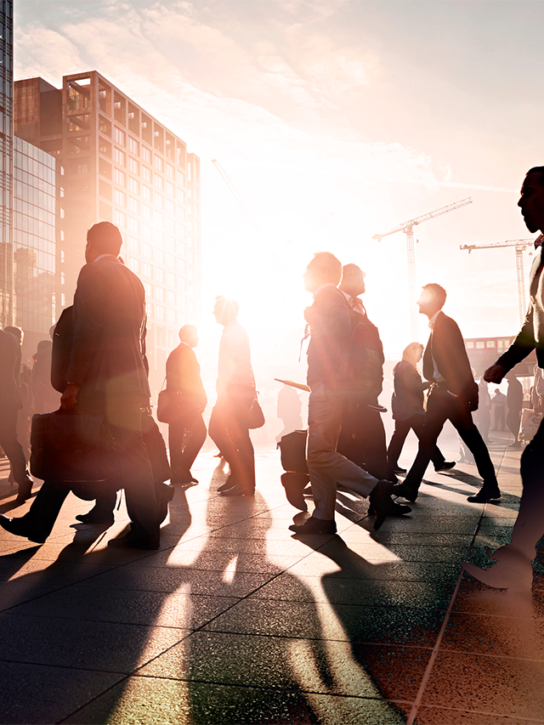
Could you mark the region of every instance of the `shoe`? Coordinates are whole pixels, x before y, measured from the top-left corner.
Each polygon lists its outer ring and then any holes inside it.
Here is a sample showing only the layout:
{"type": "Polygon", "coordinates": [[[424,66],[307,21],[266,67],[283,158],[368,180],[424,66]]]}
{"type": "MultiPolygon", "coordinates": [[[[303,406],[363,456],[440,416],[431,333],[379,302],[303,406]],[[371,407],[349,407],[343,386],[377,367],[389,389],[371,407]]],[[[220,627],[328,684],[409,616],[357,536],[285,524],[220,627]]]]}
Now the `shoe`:
{"type": "Polygon", "coordinates": [[[181,486],[193,484],[195,485],[199,483],[198,480],[193,477],[189,469],[182,469],[178,468],[175,472],[171,479],[170,483],[174,486],[181,486]]]}
{"type": "Polygon", "coordinates": [[[530,591],[532,587],[533,573],[531,561],[509,545],[497,550],[491,557],[499,559],[497,563],[488,569],[483,569],[465,561],[462,566],[465,571],[479,581],[491,587],[508,589],[518,591],[530,591]]]}
{"type": "Polygon", "coordinates": [[[402,468],[398,466],[397,466],[393,469],[393,473],[396,474],[403,474],[407,473],[407,469],[402,468]]]}
{"type": "Polygon", "coordinates": [[[24,517],[20,518],[12,518],[8,517],[3,514],[0,514],[0,526],[7,531],[12,534],[26,538],[36,543],[45,543],[46,539],[45,537],[41,537],[30,532],[26,524],[23,520],[24,517]]]}
{"type": "Polygon", "coordinates": [[[501,493],[499,489],[485,490],[484,486],[476,495],[470,496],[466,499],[472,503],[487,503],[501,498],[501,493]]]}
{"type": "Polygon", "coordinates": [[[305,523],[298,525],[294,524],[289,526],[289,529],[295,533],[300,535],[321,534],[327,534],[331,535],[336,534],[337,530],[336,524],[334,520],[322,520],[311,516],[305,523]]]}
{"type": "Polygon", "coordinates": [[[168,506],[174,497],[175,491],[173,487],[166,484],[162,484],[159,490],[157,498],[158,507],[159,511],[159,523],[161,524],[165,519],[168,513],[168,506]]]}
{"type": "Polygon", "coordinates": [[[220,496],[244,496],[251,497],[255,495],[255,489],[246,489],[242,488],[239,484],[235,484],[235,485],[226,490],[221,491],[220,496]]]}
{"type": "Polygon", "coordinates": [[[456,463],[455,461],[444,461],[444,463],[437,467],[435,467],[435,472],[440,472],[450,470],[455,467],[456,463]]]}
{"type": "Polygon", "coordinates": [[[127,534],[119,538],[108,540],[108,547],[117,548],[132,548],[150,550],[156,550],[160,548],[160,541],[141,536],[138,536],[129,531],[127,534]]]}
{"type": "MultiPolygon", "coordinates": [[[[388,515],[403,515],[411,511],[410,507],[405,507],[395,504],[391,498],[392,493],[395,487],[388,481],[383,480],[377,482],[369,497],[371,505],[376,513],[376,518],[374,524],[374,530],[378,530],[385,520],[388,515]]],[[[398,484],[401,486],[404,484],[398,484]]]]}
{"type": "Polygon", "coordinates": [[[393,486],[392,491],[392,495],[396,497],[402,497],[411,502],[415,502],[417,498],[418,494],[418,489],[415,490],[410,487],[404,482],[393,486]]]}
{"type": "Polygon", "coordinates": [[[296,508],[302,511],[307,511],[307,504],[304,498],[304,491],[309,481],[309,475],[307,474],[295,472],[286,472],[281,475],[281,482],[285,490],[286,497],[289,503],[296,508]]]}
{"type": "MultiPolygon", "coordinates": [[[[411,513],[412,509],[410,507],[393,502],[393,507],[390,511],[389,516],[401,516],[406,514],[411,513]]],[[[371,503],[368,509],[368,516],[372,516],[376,515],[376,511],[371,503]]]]}
{"type": "Polygon", "coordinates": [[[19,487],[17,499],[18,502],[23,502],[27,500],[31,497],[31,493],[33,484],[33,480],[28,474],[23,481],[18,484],[19,487]]]}
{"type": "Polygon", "coordinates": [[[238,484],[235,478],[231,475],[230,474],[225,482],[225,483],[218,487],[217,492],[221,493],[230,489],[238,485],[238,484]]]}
{"type": "Polygon", "coordinates": [[[94,507],[91,511],[85,514],[76,515],[76,519],[81,522],[87,524],[98,524],[110,526],[114,524],[114,517],[113,513],[109,512],[102,513],[94,507]]]}

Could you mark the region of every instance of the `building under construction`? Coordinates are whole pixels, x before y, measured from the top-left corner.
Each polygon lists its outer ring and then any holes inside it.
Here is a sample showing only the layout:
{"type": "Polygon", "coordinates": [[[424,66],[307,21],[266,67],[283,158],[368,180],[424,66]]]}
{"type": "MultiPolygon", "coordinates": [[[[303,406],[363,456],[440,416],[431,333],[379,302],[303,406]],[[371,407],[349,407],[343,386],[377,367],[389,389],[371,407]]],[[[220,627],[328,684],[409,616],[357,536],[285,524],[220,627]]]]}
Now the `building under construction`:
{"type": "Polygon", "coordinates": [[[148,303],[148,347],[150,368],[155,385],[163,378],[166,355],[177,343],[177,331],[180,325],[194,320],[198,313],[201,284],[200,159],[187,151],[185,143],[96,71],[63,76],[62,88],[56,88],[39,77],[15,82],[14,103],[15,134],[54,156],[57,162],[58,178],[56,261],[57,279],[57,317],[62,308],[71,304],[79,270],[83,266],[86,231],[95,222],[105,220],[115,223],[122,231],[125,243],[122,253],[126,264],[140,276],[145,286],[148,303]]]}

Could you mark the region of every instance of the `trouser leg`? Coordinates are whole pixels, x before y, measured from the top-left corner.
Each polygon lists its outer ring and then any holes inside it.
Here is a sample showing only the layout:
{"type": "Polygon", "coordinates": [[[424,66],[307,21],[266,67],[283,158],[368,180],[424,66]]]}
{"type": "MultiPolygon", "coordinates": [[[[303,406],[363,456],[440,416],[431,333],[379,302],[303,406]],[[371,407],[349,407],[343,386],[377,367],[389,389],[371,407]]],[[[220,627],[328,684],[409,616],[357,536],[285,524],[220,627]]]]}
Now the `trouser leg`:
{"type": "Polygon", "coordinates": [[[181,466],[190,470],[205,442],[207,434],[206,426],[203,418],[201,414],[193,417],[187,426],[186,439],[186,443],[181,456],[181,466]]]}
{"type": "Polygon", "coordinates": [[[27,464],[23,448],[19,442],[16,435],[18,412],[16,409],[6,408],[1,410],[0,421],[0,444],[9,460],[15,481],[20,484],[27,480],[28,476],[27,464]]]}
{"type": "Polygon", "coordinates": [[[240,487],[247,491],[253,491],[255,487],[255,467],[254,450],[249,431],[249,411],[254,399],[254,391],[247,395],[239,394],[227,396],[230,414],[227,420],[227,427],[230,438],[233,442],[236,451],[233,473],[238,480],[240,487]]]}
{"type": "Polygon", "coordinates": [[[47,538],[51,533],[62,506],[70,490],[67,484],[48,481],[44,481],[27,514],[20,519],[27,526],[29,531],[43,539],[47,538]]]}
{"type": "MultiPolygon", "coordinates": [[[[436,444],[433,447],[430,459],[436,469],[442,466],[446,459],[436,444]]],[[[425,422],[425,416],[421,415],[417,415],[410,418],[411,426],[419,440],[420,438],[420,434],[425,422]]]]}
{"type": "Polygon", "coordinates": [[[520,412],[513,410],[509,410],[506,420],[507,425],[516,440],[518,439],[519,430],[520,422],[520,412]]]}
{"type": "Polygon", "coordinates": [[[532,441],[528,444],[521,457],[521,475],[523,487],[519,510],[512,534],[511,546],[521,552],[524,557],[530,560],[534,559],[536,552],[536,546],[539,540],[544,534],[544,488],[543,481],[544,459],[544,423],[541,423],[540,427],[532,441]]]}
{"type": "Polygon", "coordinates": [[[222,399],[217,402],[212,411],[209,423],[209,434],[212,439],[229,465],[232,474],[233,470],[233,466],[236,467],[236,460],[237,452],[234,444],[230,437],[227,425],[229,411],[225,399],[222,399]]]}
{"type": "Polygon", "coordinates": [[[379,480],[386,478],[388,472],[387,465],[387,455],[386,436],[382,418],[379,412],[370,410],[364,403],[357,403],[354,412],[355,420],[355,433],[357,446],[361,449],[363,466],[366,471],[379,480]]]}
{"type": "Polygon", "coordinates": [[[482,477],[484,484],[492,488],[498,487],[495,471],[487,448],[478,429],[474,423],[470,410],[466,404],[459,401],[455,401],[449,417],[452,423],[457,430],[463,441],[472,453],[480,476],[482,477]]]}
{"type": "Polygon", "coordinates": [[[444,394],[437,392],[433,390],[429,396],[427,406],[427,411],[423,425],[418,435],[419,439],[418,453],[403,483],[413,490],[418,490],[430,460],[435,452],[436,444],[438,438],[449,413],[450,403],[444,394]]]}
{"type": "Polygon", "coordinates": [[[395,429],[390,441],[387,453],[388,463],[388,471],[391,475],[397,467],[398,469],[398,461],[411,426],[409,421],[401,421],[395,420],[395,429]]]}
{"type": "Polygon", "coordinates": [[[181,419],[169,424],[168,435],[170,458],[170,463],[174,480],[181,471],[183,460],[183,444],[185,433],[185,426],[184,421],[181,419]]]}
{"type": "Polygon", "coordinates": [[[332,396],[321,385],[310,394],[309,407],[309,421],[307,454],[308,466],[314,499],[316,506],[313,516],[323,520],[334,520],[336,495],[336,482],[340,483],[345,487],[364,497],[368,496],[377,483],[377,479],[336,451],[342,422],[342,401],[332,396]]]}

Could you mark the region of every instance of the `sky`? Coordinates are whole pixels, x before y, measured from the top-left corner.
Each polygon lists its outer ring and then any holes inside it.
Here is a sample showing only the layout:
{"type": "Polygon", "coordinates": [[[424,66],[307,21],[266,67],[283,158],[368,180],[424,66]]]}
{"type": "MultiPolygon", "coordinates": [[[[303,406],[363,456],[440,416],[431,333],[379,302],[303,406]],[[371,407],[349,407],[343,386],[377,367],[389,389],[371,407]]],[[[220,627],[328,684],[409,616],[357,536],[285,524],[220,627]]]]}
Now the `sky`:
{"type": "MultiPolygon", "coordinates": [[[[367,273],[365,302],[371,319],[379,326],[388,356],[396,356],[410,340],[406,244],[402,232],[376,242],[371,235],[469,196],[473,203],[416,227],[417,286],[433,281],[449,291],[445,311],[458,320],[465,337],[515,334],[519,326],[514,249],[468,252],[459,250],[461,244],[482,244],[530,238],[515,203],[526,169],[543,163],[544,104],[540,100],[544,49],[539,35],[544,22],[544,3],[520,0],[413,1],[409,0],[216,0],[151,2],[147,0],[16,0],[15,33],[15,79],[39,75],[58,87],[64,74],[96,69],[187,142],[189,149],[201,157],[205,330],[209,329],[214,295],[233,294],[241,304],[241,318],[264,356],[273,348],[281,359],[297,361],[303,309],[312,299],[302,288],[303,269],[315,251],[330,250],[344,263],[357,262],[367,273]],[[246,217],[211,161],[217,158],[238,190],[252,219],[246,217]]],[[[426,341],[426,320],[420,319],[420,341],[426,341]]],[[[524,254],[526,275],[532,258],[524,254]]]]}

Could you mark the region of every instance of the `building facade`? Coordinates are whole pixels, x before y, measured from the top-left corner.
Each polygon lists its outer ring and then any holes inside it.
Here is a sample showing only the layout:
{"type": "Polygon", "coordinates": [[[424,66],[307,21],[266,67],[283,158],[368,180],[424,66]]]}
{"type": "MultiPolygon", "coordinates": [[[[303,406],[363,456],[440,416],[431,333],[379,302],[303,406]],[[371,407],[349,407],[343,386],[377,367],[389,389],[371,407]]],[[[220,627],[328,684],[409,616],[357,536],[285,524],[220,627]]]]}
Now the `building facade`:
{"type": "Polygon", "coordinates": [[[56,198],[57,192],[56,159],[37,147],[15,136],[13,163],[13,217],[14,299],[13,312],[14,324],[22,328],[25,333],[25,359],[35,352],[39,340],[48,339],[49,331],[56,318],[56,198]]]}
{"type": "Polygon", "coordinates": [[[72,302],[78,273],[84,263],[85,231],[97,221],[108,220],[120,226],[125,242],[122,253],[125,263],[139,275],[145,285],[148,303],[148,351],[152,384],[160,385],[168,352],[178,343],[177,331],[182,324],[193,321],[198,313],[201,285],[200,164],[198,157],[187,152],[186,144],[97,72],[64,76],[62,88],[58,90],[39,77],[15,83],[15,133],[55,157],[63,170],[59,185],[58,210],[59,234],[56,255],[58,285],[56,294],[58,311],[72,302]]]}
{"type": "Polygon", "coordinates": [[[13,149],[13,0],[0,0],[0,327],[13,324],[14,274],[13,276],[14,264],[12,238],[12,191],[13,149]]]}

